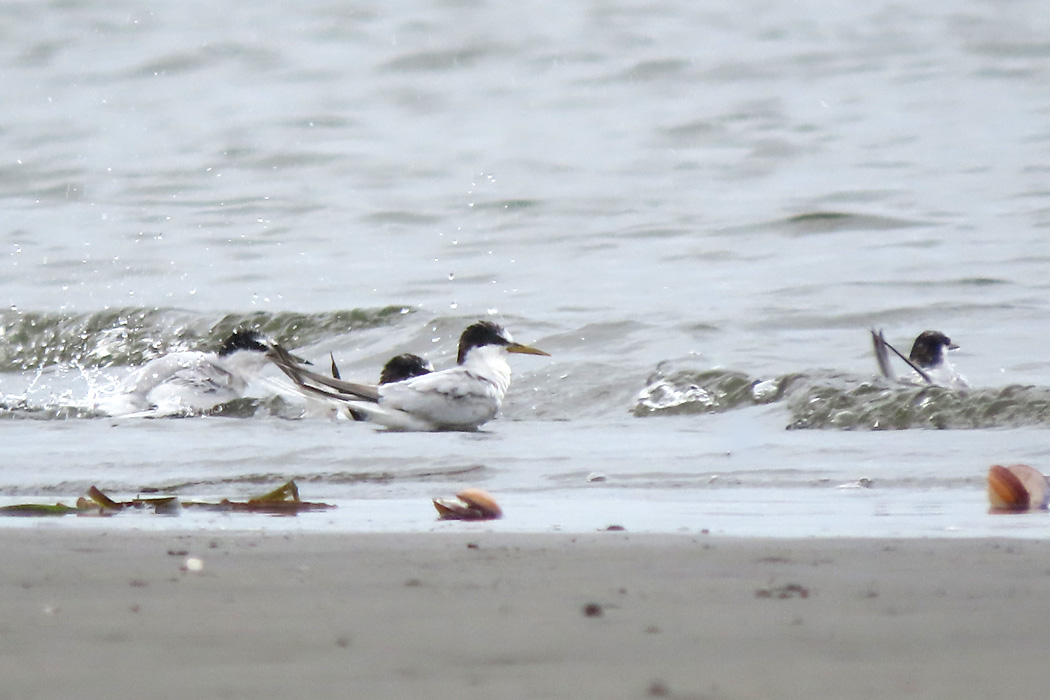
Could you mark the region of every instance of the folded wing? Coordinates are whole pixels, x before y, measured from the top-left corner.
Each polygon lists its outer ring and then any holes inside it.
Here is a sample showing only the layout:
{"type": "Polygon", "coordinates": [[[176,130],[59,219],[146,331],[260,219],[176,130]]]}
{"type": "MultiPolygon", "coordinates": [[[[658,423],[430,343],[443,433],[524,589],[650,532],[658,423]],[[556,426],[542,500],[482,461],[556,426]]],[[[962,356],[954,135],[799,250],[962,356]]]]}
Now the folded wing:
{"type": "Polygon", "coordinates": [[[307,370],[284,348],[275,344],[270,350],[268,355],[275,365],[298,386],[305,391],[312,394],[345,401],[350,400],[377,403],[380,396],[376,386],[337,379],[307,370]]]}

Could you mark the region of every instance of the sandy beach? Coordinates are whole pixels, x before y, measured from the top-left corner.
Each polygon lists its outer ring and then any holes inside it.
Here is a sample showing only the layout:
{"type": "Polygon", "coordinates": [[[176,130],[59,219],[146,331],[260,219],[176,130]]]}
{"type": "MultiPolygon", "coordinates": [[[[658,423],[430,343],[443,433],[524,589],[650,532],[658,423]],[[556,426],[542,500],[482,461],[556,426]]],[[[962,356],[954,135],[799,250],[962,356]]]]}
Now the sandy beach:
{"type": "Polygon", "coordinates": [[[764,540],[603,532],[585,536],[499,534],[309,535],[86,533],[9,529],[2,543],[0,662],[5,697],[214,698],[302,697],[435,698],[937,698],[1035,697],[1050,638],[1050,543],[1006,540],[764,540]]]}

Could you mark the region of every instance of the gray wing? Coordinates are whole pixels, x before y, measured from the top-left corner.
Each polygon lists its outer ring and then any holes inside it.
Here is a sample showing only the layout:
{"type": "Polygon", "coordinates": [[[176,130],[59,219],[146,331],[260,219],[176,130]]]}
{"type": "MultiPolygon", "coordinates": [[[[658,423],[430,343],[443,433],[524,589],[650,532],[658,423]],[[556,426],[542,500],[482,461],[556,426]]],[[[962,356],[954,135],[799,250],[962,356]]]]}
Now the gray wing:
{"type": "Polygon", "coordinates": [[[271,347],[268,356],[280,370],[298,386],[306,392],[334,399],[378,402],[380,395],[377,386],[346,381],[315,373],[304,368],[287,350],[275,344],[271,347]]]}
{"type": "Polygon", "coordinates": [[[896,378],[889,365],[889,360],[887,350],[891,351],[902,360],[924,380],[927,384],[936,384],[928,373],[915,364],[911,359],[899,351],[885,340],[881,331],[871,330],[875,354],[880,370],[885,377],[892,380],[896,378]]]}
{"type": "Polygon", "coordinates": [[[208,395],[231,391],[235,382],[231,373],[214,366],[202,366],[195,368],[186,368],[172,374],[165,384],[186,388],[202,395],[208,395]]]}
{"type": "Polygon", "coordinates": [[[875,357],[881,375],[885,378],[891,380],[895,380],[895,375],[890,365],[887,344],[881,330],[870,329],[875,357]]]}
{"type": "Polygon", "coordinates": [[[459,367],[424,375],[400,382],[379,386],[382,396],[381,405],[385,408],[399,410],[422,418],[434,424],[444,426],[467,426],[474,428],[492,419],[498,413],[503,396],[502,391],[490,382],[473,375],[465,369],[459,367]]]}

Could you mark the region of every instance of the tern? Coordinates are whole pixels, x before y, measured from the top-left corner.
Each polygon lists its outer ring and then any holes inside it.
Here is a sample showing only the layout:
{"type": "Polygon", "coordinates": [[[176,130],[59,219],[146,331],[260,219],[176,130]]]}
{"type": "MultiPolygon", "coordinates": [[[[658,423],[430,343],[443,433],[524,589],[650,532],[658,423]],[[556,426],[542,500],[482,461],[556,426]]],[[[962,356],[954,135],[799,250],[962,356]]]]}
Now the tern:
{"type": "Polygon", "coordinates": [[[114,417],[137,413],[147,413],[151,415],[173,415],[203,412],[229,401],[243,397],[245,389],[267,366],[272,344],[254,330],[235,330],[222,344],[218,352],[190,351],[179,351],[151,360],[124,379],[114,393],[98,402],[95,407],[114,417]]]}
{"type": "Polygon", "coordinates": [[[947,352],[959,348],[943,332],[928,330],[917,336],[907,357],[900,352],[885,340],[882,331],[871,330],[874,351],[880,372],[884,377],[893,381],[901,380],[907,383],[935,385],[953,389],[967,388],[969,384],[963,376],[958,373],[947,358],[947,352]],[[913,370],[912,374],[901,377],[896,376],[890,364],[888,351],[891,351],[904,361],[913,370]]]}
{"type": "Polygon", "coordinates": [[[345,381],[306,370],[280,346],[273,346],[269,357],[307,396],[320,396],[360,417],[393,430],[414,431],[472,431],[496,417],[510,383],[511,370],[506,358],[509,353],[549,356],[545,351],[515,342],[505,329],[492,322],[480,321],[469,326],[460,337],[456,367],[385,384],[373,385],[345,381]]]}
{"type": "MultiPolygon", "coordinates": [[[[434,368],[428,360],[417,355],[409,353],[404,353],[390,359],[384,366],[381,372],[379,381],[380,385],[394,383],[433,372],[434,368]]],[[[350,418],[359,421],[367,420],[366,415],[354,408],[347,406],[347,412],[350,418]]],[[[337,380],[342,379],[333,355],[330,354],[332,377],[337,380]]]]}
{"type": "Polygon", "coordinates": [[[433,372],[434,368],[429,361],[417,355],[406,353],[390,359],[384,366],[381,372],[379,385],[394,383],[433,372]]]}
{"type": "MultiPolygon", "coordinates": [[[[402,381],[414,377],[434,372],[434,368],[429,361],[415,354],[406,353],[391,358],[384,366],[381,372],[379,381],[380,385],[402,381]]],[[[331,363],[331,372],[334,379],[341,379],[341,375],[334,358],[330,353],[331,363]]]]}

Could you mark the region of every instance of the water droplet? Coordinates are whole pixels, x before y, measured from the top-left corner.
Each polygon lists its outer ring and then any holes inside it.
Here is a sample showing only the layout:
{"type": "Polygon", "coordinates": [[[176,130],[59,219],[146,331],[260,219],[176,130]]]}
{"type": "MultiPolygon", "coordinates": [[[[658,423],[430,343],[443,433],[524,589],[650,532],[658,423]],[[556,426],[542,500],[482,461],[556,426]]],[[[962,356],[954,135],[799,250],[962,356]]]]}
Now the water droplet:
{"type": "Polygon", "coordinates": [[[450,281],[454,279],[454,273],[449,273],[448,276],[448,278],[450,281]]]}
{"type": "Polygon", "coordinates": [[[454,310],[458,308],[458,304],[457,302],[453,302],[450,304],[450,308],[454,310]]]}

